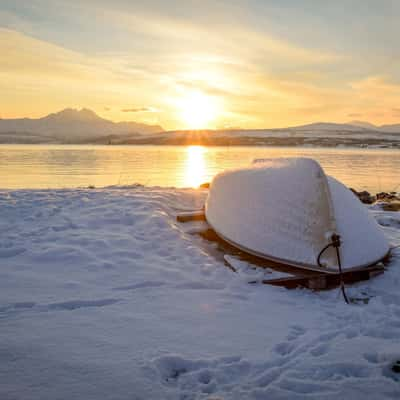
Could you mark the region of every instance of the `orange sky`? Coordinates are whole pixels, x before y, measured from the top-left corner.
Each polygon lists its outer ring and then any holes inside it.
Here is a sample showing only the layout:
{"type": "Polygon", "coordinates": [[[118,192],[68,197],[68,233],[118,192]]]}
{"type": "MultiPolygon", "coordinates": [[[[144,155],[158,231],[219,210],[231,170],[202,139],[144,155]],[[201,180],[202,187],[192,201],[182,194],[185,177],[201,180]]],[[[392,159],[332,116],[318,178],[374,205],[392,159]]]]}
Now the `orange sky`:
{"type": "Polygon", "coordinates": [[[356,119],[380,124],[400,122],[400,52],[396,38],[400,37],[400,29],[396,15],[400,15],[400,6],[393,2],[353,1],[359,8],[357,13],[343,12],[344,1],[322,7],[311,1],[289,1],[207,2],[175,2],[177,7],[168,7],[161,1],[138,2],[90,0],[83,2],[73,0],[56,5],[48,0],[20,2],[5,0],[0,4],[0,118],[37,117],[68,107],[86,107],[111,120],[131,120],[160,124],[166,129],[239,127],[248,128],[282,127],[320,121],[345,122],[356,119]]]}

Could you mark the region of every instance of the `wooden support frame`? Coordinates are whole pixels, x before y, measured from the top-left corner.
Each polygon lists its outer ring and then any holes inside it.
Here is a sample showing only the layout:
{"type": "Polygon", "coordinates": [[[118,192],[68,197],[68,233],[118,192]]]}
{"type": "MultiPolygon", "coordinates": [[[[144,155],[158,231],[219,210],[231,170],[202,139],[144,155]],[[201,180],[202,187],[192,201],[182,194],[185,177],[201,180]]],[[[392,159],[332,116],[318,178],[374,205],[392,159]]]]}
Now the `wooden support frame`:
{"type": "MultiPolygon", "coordinates": [[[[260,281],[262,282],[259,283],[285,287],[289,289],[295,289],[293,288],[303,287],[314,290],[322,290],[339,287],[341,278],[339,273],[333,274],[332,273],[324,274],[319,273],[311,276],[301,276],[303,275],[260,281]]],[[[372,266],[352,269],[343,272],[342,277],[344,284],[350,284],[367,280],[384,272],[384,266],[378,264],[372,266]]]]}
{"type": "MultiPolygon", "coordinates": [[[[270,268],[293,275],[288,277],[258,281],[251,281],[250,284],[260,283],[265,284],[284,287],[288,289],[303,287],[313,290],[324,290],[339,287],[341,278],[339,273],[330,271],[324,272],[317,272],[278,263],[261,258],[245,252],[237,248],[220,237],[213,229],[209,228],[199,233],[204,239],[218,243],[221,250],[229,254],[240,255],[240,257],[253,264],[259,267],[266,268],[270,268]]],[[[342,278],[345,284],[350,284],[367,280],[384,272],[384,265],[381,263],[378,264],[346,270],[342,272],[342,278]]],[[[201,221],[206,221],[205,210],[198,210],[198,211],[179,213],[176,218],[178,222],[201,221]]]]}
{"type": "Polygon", "coordinates": [[[198,211],[184,212],[177,215],[176,218],[178,222],[182,222],[197,221],[206,221],[204,210],[200,210],[198,211]]]}

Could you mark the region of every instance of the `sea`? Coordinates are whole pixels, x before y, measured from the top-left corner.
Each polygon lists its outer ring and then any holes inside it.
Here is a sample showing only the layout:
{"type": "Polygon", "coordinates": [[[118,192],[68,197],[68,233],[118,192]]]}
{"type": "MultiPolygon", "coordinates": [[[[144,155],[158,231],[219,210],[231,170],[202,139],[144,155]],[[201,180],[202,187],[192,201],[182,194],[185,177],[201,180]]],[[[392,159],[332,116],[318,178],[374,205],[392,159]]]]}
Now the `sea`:
{"type": "Polygon", "coordinates": [[[319,161],[327,174],[332,176],[358,191],[366,190],[372,193],[400,191],[400,150],[386,149],[296,147],[232,146],[207,147],[203,146],[186,146],[126,145],[122,146],[108,145],[0,145],[0,189],[47,189],[122,186],[137,184],[162,187],[195,188],[203,183],[210,182],[215,174],[226,169],[248,166],[254,159],[282,157],[309,157],[319,161]]]}

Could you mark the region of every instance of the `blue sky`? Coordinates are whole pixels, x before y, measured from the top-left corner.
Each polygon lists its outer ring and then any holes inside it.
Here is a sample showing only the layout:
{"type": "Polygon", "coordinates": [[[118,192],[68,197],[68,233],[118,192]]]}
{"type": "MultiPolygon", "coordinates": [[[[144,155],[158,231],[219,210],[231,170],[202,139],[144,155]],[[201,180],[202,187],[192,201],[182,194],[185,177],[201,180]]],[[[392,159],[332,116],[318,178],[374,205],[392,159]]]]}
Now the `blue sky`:
{"type": "Polygon", "coordinates": [[[38,116],[66,107],[90,107],[105,117],[116,120],[131,119],[160,124],[168,128],[191,127],[190,118],[196,119],[197,127],[268,127],[285,126],[324,120],[343,122],[354,119],[368,120],[379,124],[400,122],[400,48],[397,41],[400,36],[400,1],[270,1],[149,1],[143,2],[118,0],[54,1],[43,0],[19,1],[1,0],[0,5],[0,49],[6,62],[0,65],[1,117],[38,116]],[[195,110],[200,108],[203,114],[195,118],[195,110]]]}

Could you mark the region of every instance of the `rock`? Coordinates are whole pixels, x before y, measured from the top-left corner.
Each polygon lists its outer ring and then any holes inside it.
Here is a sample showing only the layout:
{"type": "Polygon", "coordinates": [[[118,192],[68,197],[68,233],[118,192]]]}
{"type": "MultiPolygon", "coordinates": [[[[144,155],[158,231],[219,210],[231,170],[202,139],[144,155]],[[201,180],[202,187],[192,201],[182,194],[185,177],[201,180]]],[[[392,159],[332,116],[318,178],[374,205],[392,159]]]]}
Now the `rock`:
{"type": "Polygon", "coordinates": [[[400,211],[400,195],[395,192],[378,192],[375,196],[371,195],[368,191],[361,191],[359,192],[352,188],[349,189],[359,198],[362,203],[367,204],[372,204],[376,202],[379,202],[383,209],[389,211],[400,211]]]}
{"type": "Polygon", "coordinates": [[[400,201],[392,201],[390,202],[380,202],[381,206],[381,208],[385,211],[400,211],[400,201]]]}
{"type": "Polygon", "coordinates": [[[368,204],[372,204],[376,201],[376,197],[371,195],[368,191],[363,191],[359,192],[355,190],[352,188],[349,189],[359,198],[362,203],[368,204]]]}
{"type": "Polygon", "coordinates": [[[396,361],[392,366],[392,371],[396,373],[400,373],[400,360],[396,361]]]}
{"type": "Polygon", "coordinates": [[[398,196],[396,192],[391,192],[389,193],[385,192],[381,192],[376,194],[376,199],[379,200],[392,202],[390,201],[400,201],[400,197],[398,196]]]}
{"type": "Polygon", "coordinates": [[[388,211],[400,211],[400,196],[395,192],[381,192],[376,194],[376,202],[383,210],[388,211]]]}

